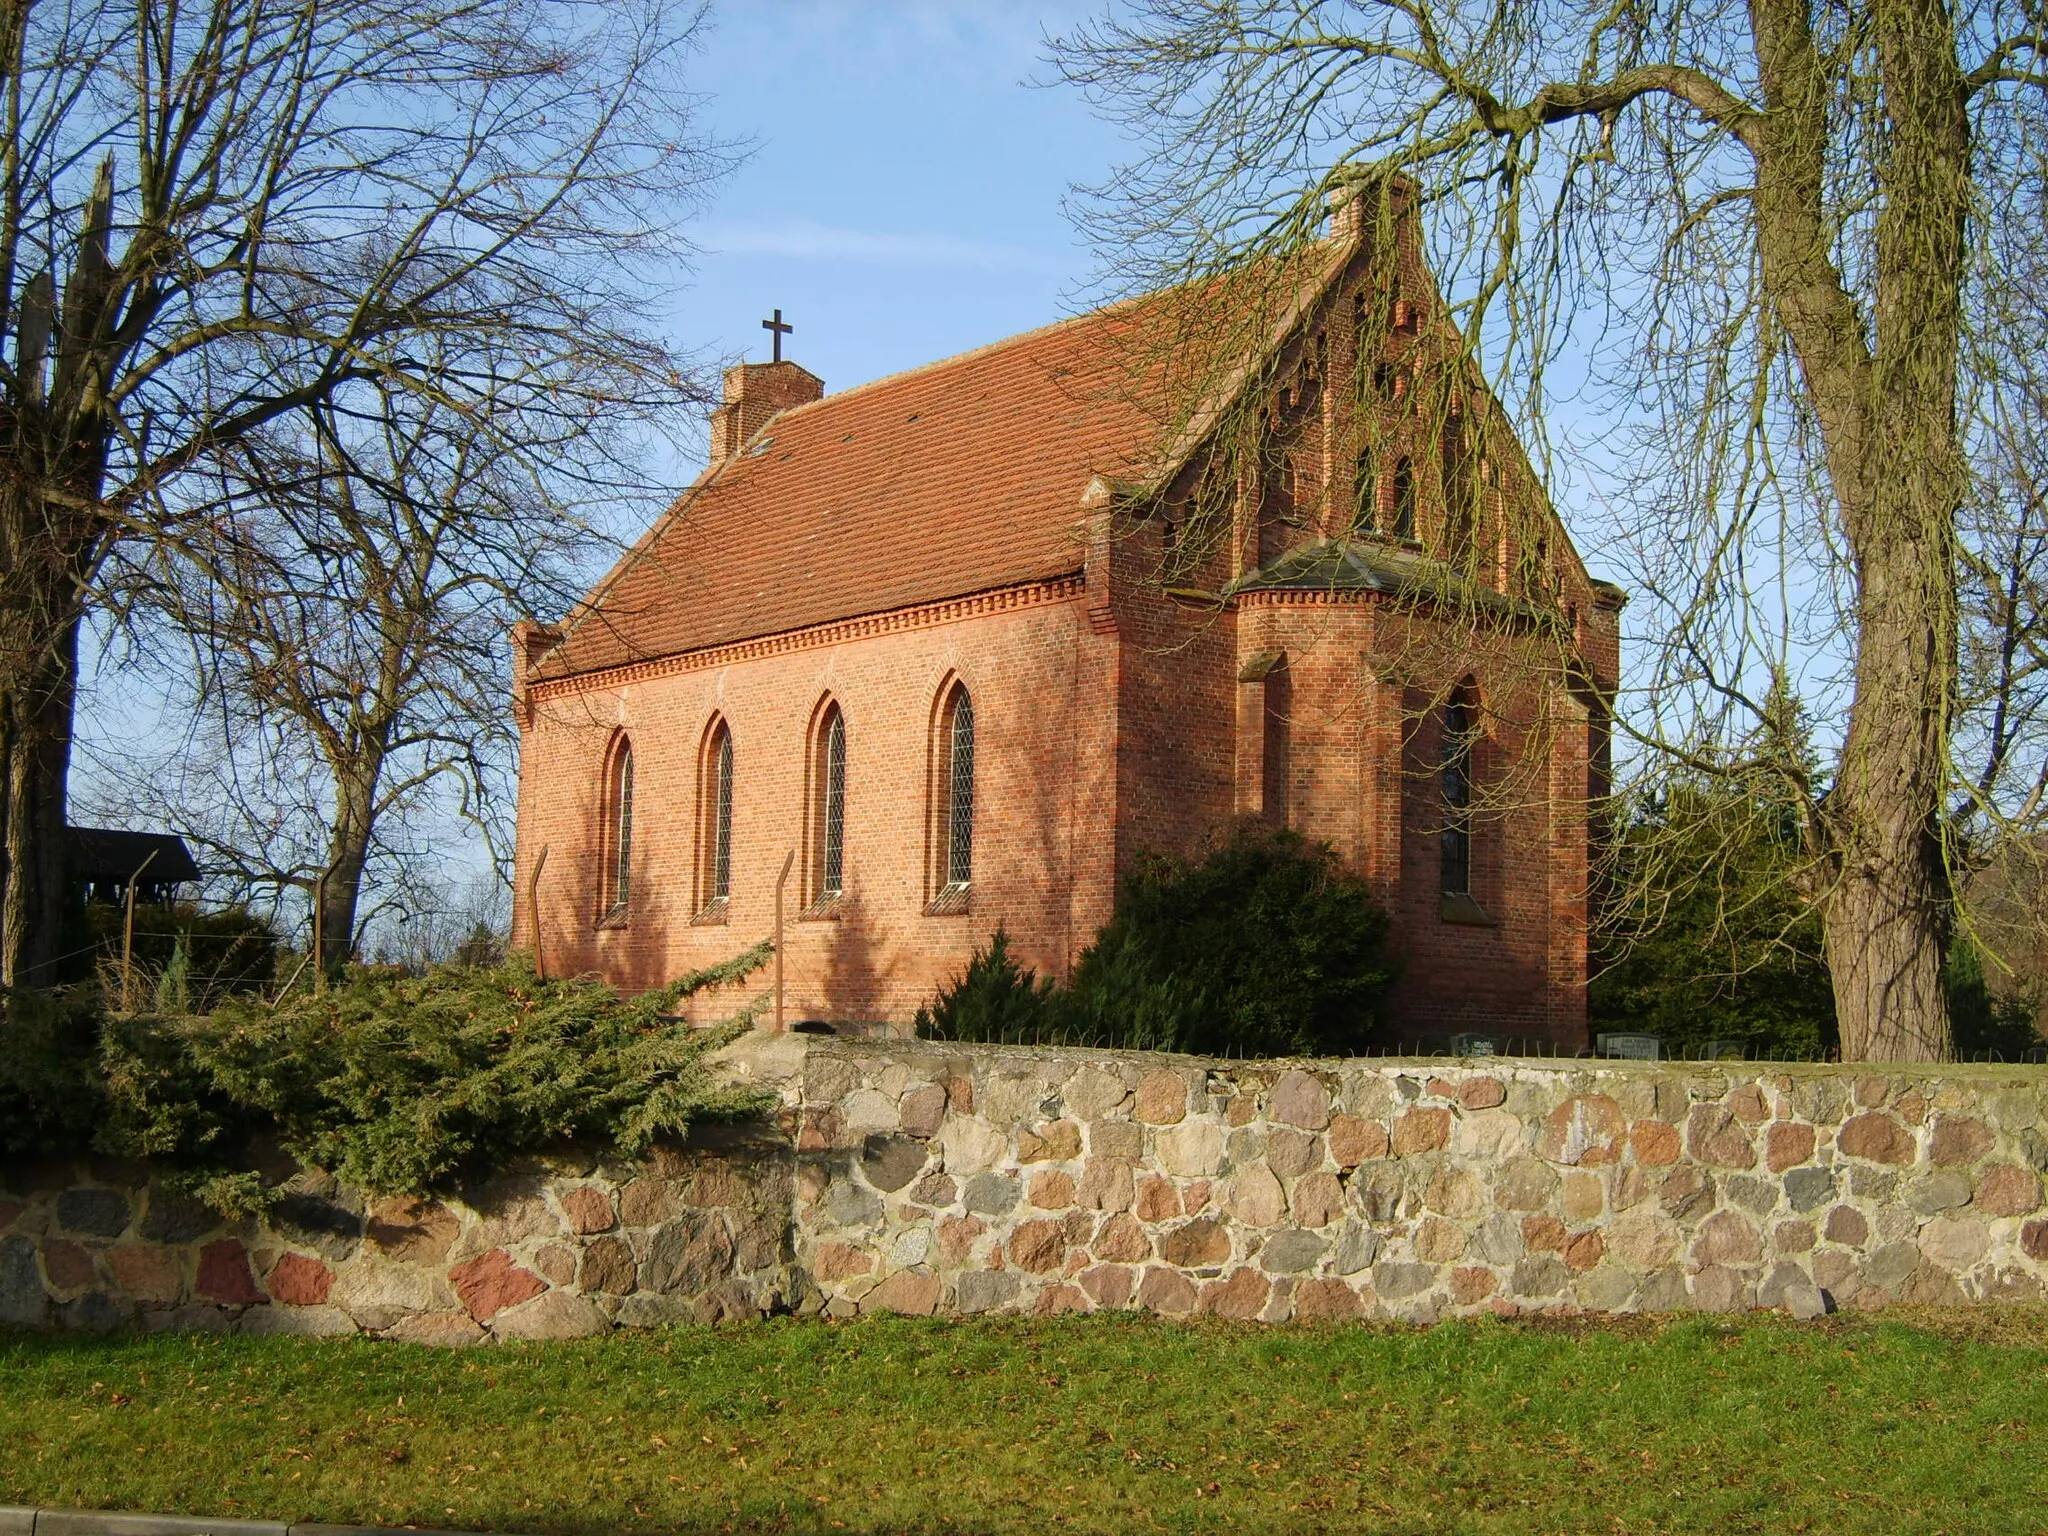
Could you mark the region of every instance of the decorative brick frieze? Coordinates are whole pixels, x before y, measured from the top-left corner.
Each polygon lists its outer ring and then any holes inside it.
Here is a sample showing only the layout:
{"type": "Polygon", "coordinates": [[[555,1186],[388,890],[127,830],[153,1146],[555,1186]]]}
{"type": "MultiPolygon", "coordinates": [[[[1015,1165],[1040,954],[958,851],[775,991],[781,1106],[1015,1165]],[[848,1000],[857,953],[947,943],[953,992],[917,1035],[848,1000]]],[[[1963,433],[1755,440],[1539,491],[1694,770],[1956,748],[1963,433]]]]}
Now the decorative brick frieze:
{"type": "Polygon", "coordinates": [[[989,591],[805,628],[566,677],[552,678],[531,683],[528,695],[535,704],[587,692],[623,687],[671,676],[988,615],[1074,600],[1084,592],[1084,578],[1076,575],[989,591]]]}

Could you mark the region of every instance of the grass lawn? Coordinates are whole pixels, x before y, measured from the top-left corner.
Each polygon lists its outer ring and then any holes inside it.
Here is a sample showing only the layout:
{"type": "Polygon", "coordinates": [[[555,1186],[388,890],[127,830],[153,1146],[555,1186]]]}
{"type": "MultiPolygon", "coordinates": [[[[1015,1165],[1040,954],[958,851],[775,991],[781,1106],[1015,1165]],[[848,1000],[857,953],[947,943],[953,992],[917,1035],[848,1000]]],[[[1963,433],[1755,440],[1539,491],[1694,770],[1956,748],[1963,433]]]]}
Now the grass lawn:
{"type": "Polygon", "coordinates": [[[1435,1328],[1195,1326],[1113,1315],[1044,1321],[770,1323],[457,1353],[342,1339],[0,1337],[0,1502],[539,1532],[859,1531],[2048,1532],[2048,1310],[1915,1313],[1910,1320],[1453,1324],[1435,1328]]]}

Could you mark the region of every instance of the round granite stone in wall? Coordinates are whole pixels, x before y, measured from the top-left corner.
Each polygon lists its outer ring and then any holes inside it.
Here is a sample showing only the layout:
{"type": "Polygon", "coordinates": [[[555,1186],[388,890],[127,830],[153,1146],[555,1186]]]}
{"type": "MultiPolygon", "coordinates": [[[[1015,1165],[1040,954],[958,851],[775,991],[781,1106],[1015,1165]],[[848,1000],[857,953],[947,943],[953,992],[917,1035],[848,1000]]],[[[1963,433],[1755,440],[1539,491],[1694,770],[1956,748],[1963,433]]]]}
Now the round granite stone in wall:
{"type": "Polygon", "coordinates": [[[132,1214],[128,1197],[118,1189],[89,1187],[64,1190],[57,1198],[55,1212],[57,1225],[70,1232],[109,1238],[120,1236],[127,1228],[132,1214]]]}

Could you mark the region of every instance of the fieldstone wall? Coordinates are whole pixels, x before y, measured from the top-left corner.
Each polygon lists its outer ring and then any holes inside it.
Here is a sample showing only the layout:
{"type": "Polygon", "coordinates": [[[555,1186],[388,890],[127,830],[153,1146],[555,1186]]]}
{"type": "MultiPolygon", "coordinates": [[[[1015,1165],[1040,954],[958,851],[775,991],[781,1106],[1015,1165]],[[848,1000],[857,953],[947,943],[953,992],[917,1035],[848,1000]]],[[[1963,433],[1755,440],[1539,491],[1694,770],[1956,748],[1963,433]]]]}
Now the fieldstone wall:
{"type": "Polygon", "coordinates": [[[1128,1307],[1274,1321],[1300,1316],[1431,1319],[1474,1312],[1743,1310],[2041,1298],[2048,1269],[2041,1175],[2048,1166],[2048,1073],[2036,1068],[1878,1069],[1492,1061],[1461,1064],[1366,1061],[1251,1064],[1099,1052],[831,1041],[812,1047],[801,1070],[796,1253],[828,1312],[1062,1312],[1128,1307]]]}
{"type": "Polygon", "coordinates": [[[965,1314],[1131,1308],[1247,1319],[1382,1317],[1421,1321],[1472,1313],[1793,1309],[2039,1299],[2048,1294],[2048,1070],[2022,1067],[1897,1069],[1570,1062],[1224,1062],[1146,1054],[755,1035],[724,1053],[727,1072],[781,1094],[775,1125],[717,1134],[630,1164],[563,1153],[445,1199],[367,1201],[310,1172],[265,1220],[229,1224],[131,1165],[55,1162],[0,1169],[0,1324],[373,1334],[435,1343],[573,1336],[682,1319],[715,1320],[777,1312],[965,1314]]]}
{"type": "Polygon", "coordinates": [[[54,1161],[0,1170],[0,1325],[377,1335],[438,1344],[592,1335],[612,1328],[758,1314],[790,1306],[792,1163],[786,1140],[756,1136],[615,1164],[566,1152],[444,1199],[366,1200],[319,1174],[299,1174],[292,1194],[260,1221],[229,1222],[126,1163],[54,1161]]]}

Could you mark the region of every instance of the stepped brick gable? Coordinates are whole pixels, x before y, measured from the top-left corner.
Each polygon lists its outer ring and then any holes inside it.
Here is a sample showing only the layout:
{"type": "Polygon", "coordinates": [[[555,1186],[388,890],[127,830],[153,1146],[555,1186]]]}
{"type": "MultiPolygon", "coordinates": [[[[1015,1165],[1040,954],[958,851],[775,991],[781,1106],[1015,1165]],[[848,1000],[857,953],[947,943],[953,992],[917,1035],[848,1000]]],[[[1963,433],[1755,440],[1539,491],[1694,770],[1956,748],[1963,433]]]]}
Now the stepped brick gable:
{"type": "Polygon", "coordinates": [[[559,627],[524,626],[515,637],[515,705],[523,735],[515,938],[556,970],[595,971],[635,989],[729,957],[770,933],[778,873],[791,855],[785,970],[789,1019],[901,1025],[1000,923],[1025,963],[1060,977],[1111,913],[1118,876],[1143,852],[1188,853],[1242,817],[1325,839],[1380,892],[1404,969],[1385,1011],[1390,1039],[1466,1030],[1583,1042],[1590,801],[1604,789],[1621,592],[1591,579],[1437,297],[1397,190],[1339,211],[1331,235],[1286,269],[1128,302],[837,395],[792,361],[730,369],[705,471],[559,627]]]}

